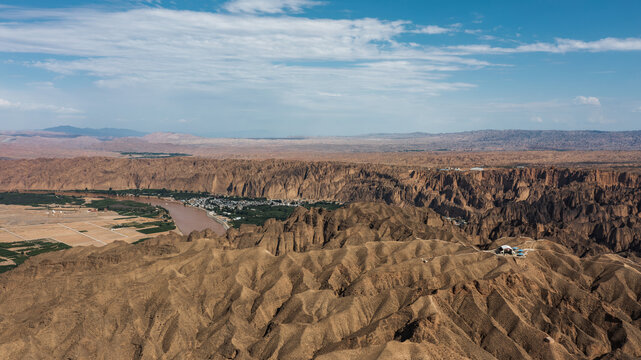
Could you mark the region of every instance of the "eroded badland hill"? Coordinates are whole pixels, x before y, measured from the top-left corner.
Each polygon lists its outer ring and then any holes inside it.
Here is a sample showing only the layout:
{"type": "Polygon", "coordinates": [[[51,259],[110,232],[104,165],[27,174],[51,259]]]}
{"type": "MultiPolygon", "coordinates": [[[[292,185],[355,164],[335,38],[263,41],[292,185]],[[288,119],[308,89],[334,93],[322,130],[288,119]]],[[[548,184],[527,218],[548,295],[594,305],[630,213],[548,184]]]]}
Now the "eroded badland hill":
{"type": "Polygon", "coordinates": [[[431,208],[441,215],[466,220],[460,226],[480,245],[506,236],[524,235],[536,238],[549,238],[573,249],[577,255],[596,251],[641,252],[641,172],[625,170],[534,168],[491,169],[483,171],[456,171],[404,166],[273,160],[259,161],[197,159],[177,159],[136,160],[105,158],[79,158],[0,161],[0,190],[22,190],[47,189],[54,190],[162,188],[208,192],[219,194],[287,199],[334,200],[343,202],[358,201],[380,201],[390,204],[431,208]]]}
{"type": "Polygon", "coordinates": [[[641,357],[641,304],[641,266],[612,253],[578,258],[566,248],[546,240],[507,238],[497,242],[530,249],[526,258],[499,255],[471,246],[461,231],[446,224],[432,211],[368,203],[356,204],[332,212],[300,209],[286,222],[271,222],[263,227],[247,227],[223,237],[203,233],[185,237],[158,238],[139,245],[119,243],[100,248],[75,248],[59,254],[40,255],[0,278],[2,313],[0,320],[0,352],[16,358],[39,358],[43,353],[58,358],[151,359],[155,358],[234,359],[351,359],[355,358],[550,359],[605,358],[631,359],[641,357]]]}
{"type": "Polygon", "coordinates": [[[417,167],[323,162],[180,159],[144,160],[88,158],[80,159],[0,161],[0,190],[55,190],[161,188],[286,199],[335,200],[348,203],[336,211],[297,208],[286,221],[269,220],[262,226],[244,225],[221,236],[209,231],[159,237],[134,245],[117,242],[101,248],[82,247],[36,256],[0,277],[0,353],[13,358],[52,358],[155,359],[389,359],[635,359],[641,357],[641,267],[637,257],[641,252],[641,175],[635,171],[586,169],[526,168],[453,171],[417,167]],[[497,255],[493,250],[503,244],[527,250],[527,256],[497,255]]]}

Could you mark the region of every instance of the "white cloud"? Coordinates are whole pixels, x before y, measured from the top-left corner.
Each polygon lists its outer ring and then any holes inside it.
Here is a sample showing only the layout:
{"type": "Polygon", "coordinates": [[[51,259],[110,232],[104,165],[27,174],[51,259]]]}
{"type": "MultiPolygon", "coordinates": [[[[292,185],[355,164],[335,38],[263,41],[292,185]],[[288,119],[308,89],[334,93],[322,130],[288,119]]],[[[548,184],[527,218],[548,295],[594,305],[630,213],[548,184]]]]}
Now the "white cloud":
{"type": "Polygon", "coordinates": [[[430,25],[426,26],[418,27],[415,31],[416,33],[431,34],[441,34],[451,32],[454,30],[452,28],[448,28],[442,27],[435,25],[430,25]]]}
{"type": "Polygon", "coordinates": [[[0,23],[0,51],[50,54],[54,58],[29,64],[61,74],[89,75],[95,77],[97,86],[111,88],[154,84],[154,88],[202,90],[214,93],[221,93],[252,89],[266,90],[272,94],[290,97],[290,90],[298,89],[299,94],[338,93],[345,95],[379,92],[401,97],[408,93],[430,95],[472,87],[462,82],[448,82],[445,73],[488,66],[488,62],[449,54],[440,50],[397,42],[396,37],[417,28],[408,22],[372,19],[338,20],[283,16],[259,16],[247,14],[211,13],[142,8],[120,12],[102,12],[94,9],[44,10],[24,10],[11,16],[14,21],[0,23]],[[47,18],[47,21],[19,21],[25,19],[47,18]]]}
{"type": "MultiPolygon", "coordinates": [[[[224,91],[230,87],[270,88],[291,86],[293,82],[306,87],[318,86],[315,92],[337,92],[319,85],[327,82],[328,76],[336,75],[346,81],[344,86],[354,89],[374,83],[385,83],[389,77],[406,79],[405,88],[425,89],[428,94],[448,89],[460,89],[462,84],[448,84],[442,73],[480,68],[490,65],[487,61],[471,58],[475,54],[538,51],[603,51],[641,48],[641,39],[605,39],[594,42],[560,39],[554,44],[543,43],[527,44],[511,48],[492,47],[488,45],[467,45],[441,48],[401,42],[396,39],[402,34],[419,31],[433,34],[463,30],[459,23],[443,27],[434,25],[418,27],[406,21],[389,21],[374,19],[337,20],[282,16],[258,16],[247,14],[212,13],[144,8],[128,11],[112,12],[87,9],[44,10],[34,9],[14,9],[0,14],[14,21],[0,23],[0,51],[70,56],[76,59],[61,58],[35,62],[31,65],[63,74],[87,74],[98,78],[96,84],[105,87],[133,86],[152,83],[168,87],[184,87],[214,91],[224,91]],[[370,78],[372,66],[378,66],[376,74],[382,78],[370,78]],[[303,78],[310,82],[301,84],[303,78]]],[[[312,2],[299,0],[268,1],[264,0],[236,0],[224,5],[248,12],[256,11],[267,12],[279,9],[299,9],[312,2]]]]}
{"type": "Polygon", "coordinates": [[[460,55],[487,54],[506,54],[536,52],[561,53],[583,51],[594,52],[617,51],[641,51],[641,38],[627,38],[623,39],[613,38],[606,38],[594,41],[585,41],[559,38],[553,43],[540,42],[531,44],[524,44],[514,47],[494,47],[490,45],[483,44],[463,45],[451,46],[447,48],[455,54],[460,55]]]}
{"type": "Polygon", "coordinates": [[[539,116],[535,116],[531,118],[531,120],[532,122],[541,123],[543,122],[543,119],[539,116]]]}
{"type": "Polygon", "coordinates": [[[576,104],[587,105],[597,106],[601,106],[600,100],[596,97],[587,96],[589,97],[581,96],[577,96],[574,100],[576,104]]]}
{"type": "Polygon", "coordinates": [[[322,1],[306,0],[233,0],[226,3],[223,7],[228,11],[234,13],[265,13],[272,14],[290,12],[301,12],[305,8],[321,5],[322,1]]]}
{"type": "Polygon", "coordinates": [[[74,108],[47,104],[14,102],[4,99],[0,98],[0,109],[12,109],[24,111],[41,111],[52,112],[58,114],[66,114],[66,115],[83,113],[82,111],[74,108]]]}
{"type": "Polygon", "coordinates": [[[612,51],[637,51],[641,50],[641,38],[628,38],[624,39],[612,38],[606,38],[600,40],[588,42],[584,41],[568,39],[557,39],[557,47],[560,52],[573,51],[589,51],[593,52],[612,51]]]}
{"type": "MultiPolygon", "coordinates": [[[[415,30],[409,31],[413,33],[426,34],[434,35],[435,34],[442,34],[447,33],[458,32],[462,30],[462,24],[458,23],[450,25],[446,27],[443,27],[436,25],[417,26],[415,30]]],[[[467,30],[463,30],[467,33],[467,30]]]]}

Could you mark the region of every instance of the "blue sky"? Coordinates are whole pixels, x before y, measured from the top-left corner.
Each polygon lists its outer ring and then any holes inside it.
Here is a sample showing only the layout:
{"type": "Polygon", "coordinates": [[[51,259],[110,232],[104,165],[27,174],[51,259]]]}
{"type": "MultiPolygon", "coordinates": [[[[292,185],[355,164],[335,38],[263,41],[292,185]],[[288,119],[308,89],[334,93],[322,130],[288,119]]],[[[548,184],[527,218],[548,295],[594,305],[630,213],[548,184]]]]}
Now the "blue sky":
{"type": "Polygon", "coordinates": [[[256,0],[202,1],[137,0],[87,1],[0,1],[0,130],[35,129],[64,124],[85,127],[122,127],[145,131],[175,131],[210,136],[253,136],[346,135],[387,132],[448,132],[485,129],[562,129],[641,130],[641,1],[434,1],[416,0],[374,1],[256,0]]]}

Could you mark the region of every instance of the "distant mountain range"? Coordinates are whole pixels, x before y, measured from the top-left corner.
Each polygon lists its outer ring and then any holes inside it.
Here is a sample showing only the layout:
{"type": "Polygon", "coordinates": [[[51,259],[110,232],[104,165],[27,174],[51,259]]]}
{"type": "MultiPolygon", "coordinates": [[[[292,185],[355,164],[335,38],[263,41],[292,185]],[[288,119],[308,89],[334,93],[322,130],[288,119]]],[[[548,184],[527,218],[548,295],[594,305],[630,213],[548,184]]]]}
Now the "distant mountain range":
{"type": "Polygon", "coordinates": [[[57,126],[44,129],[46,131],[66,134],[76,136],[89,136],[103,139],[108,138],[137,137],[145,136],[148,133],[128,129],[110,128],[92,129],[94,128],[80,128],[72,126],[57,126]]]}
{"type": "MultiPolygon", "coordinates": [[[[286,146],[293,141],[303,146],[313,146],[325,143],[337,150],[348,151],[356,146],[362,151],[441,151],[518,150],[641,150],[641,131],[603,131],[581,130],[572,131],[552,130],[483,130],[452,133],[427,133],[423,132],[405,133],[389,133],[367,134],[358,136],[308,137],[292,137],[280,138],[276,137],[258,138],[252,136],[242,137],[222,137],[210,138],[178,133],[147,133],[130,129],[108,128],[95,129],[70,126],[57,126],[43,129],[47,132],[55,132],[54,137],[78,137],[82,136],[93,137],[100,140],[110,140],[129,137],[137,137],[146,142],[180,145],[217,145],[225,139],[236,139],[245,145],[252,146],[256,141],[269,140],[282,143],[286,146]]],[[[13,134],[13,136],[48,136],[35,132],[13,134]]]]}
{"type": "Polygon", "coordinates": [[[371,139],[378,139],[382,142],[387,142],[400,145],[405,149],[395,148],[399,150],[429,151],[440,150],[476,151],[481,150],[553,150],[558,151],[581,150],[641,150],[641,131],[610,131],[576,130],[569,131],[555,130],[479,130],[454,133],[441,133],[437,134],[420,132],[401,134],[369,134],[356,138],[371,139]]]}
{"type": "Polygon", "coordinates": [[[208,157],[268,156],[274,157],[316,153],[320,154],[333,153],[339,154],[429,152],[520,151],[641,151],[641,131],[588,131],[486,130],[436,134],[426,133],[384,134],[372,134],[357,136],[344,136],[269,138],[211,138],[181,133],[148,133],[127,129],[107,128],[97,129],[68,126],[57,126],[42,130],[0,131],[0,153],[4,157],[16,158],[37,157],[107,156],[133,152],[142,153],[177,153],[208,157]]]}

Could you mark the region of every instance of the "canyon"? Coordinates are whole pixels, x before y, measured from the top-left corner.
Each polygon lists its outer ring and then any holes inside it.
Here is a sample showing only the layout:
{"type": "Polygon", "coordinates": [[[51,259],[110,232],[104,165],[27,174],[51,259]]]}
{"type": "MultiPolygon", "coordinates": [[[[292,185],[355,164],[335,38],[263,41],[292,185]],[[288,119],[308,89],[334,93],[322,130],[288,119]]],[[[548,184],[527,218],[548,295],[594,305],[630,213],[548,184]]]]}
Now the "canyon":
{"type": "Polygon", "coordinates": [[[0,191],[52,190],[165,189],[249,197],[337,201],[344,205],[337,210],[298,207],[285,221],[270,219],[261,226],[245,224],[222,233],[211,228],[182,235],[171,233],[133,244],[117,241],[102,247],[79,247],[32,257],[16,268],[0,275],[0,352],[12,358],[38,358],[47,353],[54,358],[155,359],[306,359],[635,359],[641,357],[641,173],[634,167],[592,167],[516,166],[508,168],[434,168],[418,165],[390,165],[359,162],[275,160],[222,160],[188,157],[157,159],[99,158],[0,160],[0,191]],[[520,256],[496,254],[500,245],[522,249],[520,256]]]}
{"type": "Polygon", "coordinates": [[[67,159],[0,160],[0,190],[53,190],[161,188],[208,192],[216,194],[283,199],[329,200],[342,202],[377,201],[400,206],[426,207],[454,221],[466,220],[458,224],[477,245],[485,245],[506,236],[525,236],[549,239],[572,249],[576,255],[610,252],[638,256],[641,252],[641,225],[639,215],[641,208],[641,173],[634,169],[567,168],[543,167],[515,168],[492,168],[481,171],[428,169],[424,167],[334,162],[313,162],[278,160],[222,160],[191,158],[149,159],[77,158],[67,159]]]}

